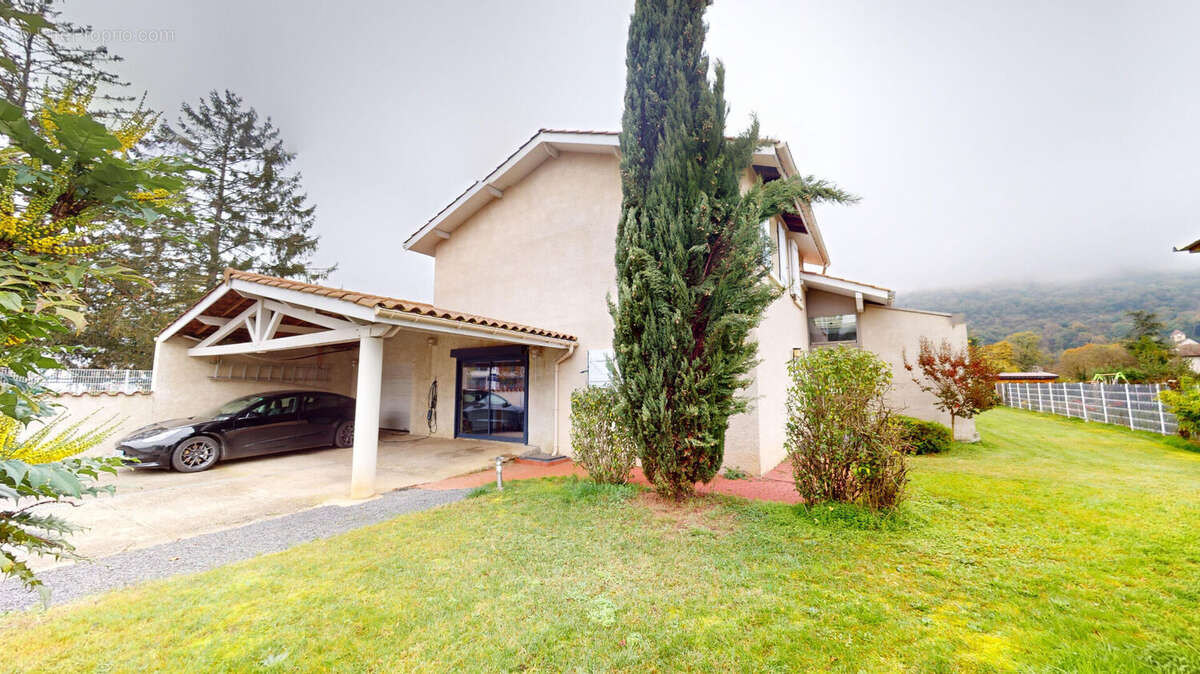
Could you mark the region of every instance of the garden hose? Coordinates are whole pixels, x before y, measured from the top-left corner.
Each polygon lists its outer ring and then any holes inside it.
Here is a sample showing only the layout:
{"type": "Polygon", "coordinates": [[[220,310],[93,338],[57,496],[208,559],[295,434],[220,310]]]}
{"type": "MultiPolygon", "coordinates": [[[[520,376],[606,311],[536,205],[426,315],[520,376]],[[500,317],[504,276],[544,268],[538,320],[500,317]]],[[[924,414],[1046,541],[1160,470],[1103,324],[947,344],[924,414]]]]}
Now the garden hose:
{"type": "Polygon", "coordinates": [[[429,435],[433,435],[436,431],[437,427],[437,403],[438,383],[436,379],[431,383],[428,393],[428,407],[426,416],[427,426],[429,431],[429,435]]]}

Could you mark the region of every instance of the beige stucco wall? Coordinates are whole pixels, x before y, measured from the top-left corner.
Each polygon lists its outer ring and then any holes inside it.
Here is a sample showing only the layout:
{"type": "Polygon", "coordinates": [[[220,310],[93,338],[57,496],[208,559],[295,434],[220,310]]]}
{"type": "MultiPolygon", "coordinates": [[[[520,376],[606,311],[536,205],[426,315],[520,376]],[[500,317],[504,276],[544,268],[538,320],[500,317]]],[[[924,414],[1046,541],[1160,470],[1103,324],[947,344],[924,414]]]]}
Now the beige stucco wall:
{"type": "Polygon", "coordinates": [[[756,386],[755,399],[757,434],[755,452],[756,464],[752,469],[736,463],[738,457],[727,454],[726,462],[760,474],[772,469],[786,458],[785,439],[787,418],[786,407],[786,395],[789,384],[788,364],[795,348],[807,349],[807,326],[806,311],[792,297],[790,293],[785,292],[766,311],[762,322],[754,335],[758,342],[758,354],[759,362],[754,371],[756,386]]]}
{"type": "MultiPolygon", "coordinates": [[[[433,433],[435,437],[453,438],[455,430],[455,403],[457,379],[457,360],[450,355],[453,349],[500,346],[501,342],[450,335],[413,332],[402,332],[385,342],[385,359],[402,359],[413,364],[413,392],[410,416],[411,422],[410,433],[421,435],[429,434],[427,415],[430,385],[435,379],[438,383],[437,426],[433,433]]],[[[527,399],[526,410],[528,430],[528,444],[549,452],[553,441],[553,359],[558,351],[533,347],[529,359],[529,388],[526,392],[527,399]]],[[[525,449],[514,449],[514,453],[524,453],[525,449]]]]}
{"type": "MultiPolygon", "coordinates": [[[[577,352],[560,366],[558,451],[569,454],[569,398],[571,391],[586,385],[587,350],[611,348],[612,325],[605,298],[615,294],[615,237],[620,208],[619,161],[613,155],[565,152],[550,160],[480,210],[438,245],[435,254],[434,305],[476,313],[566,332],[579,338],[577,352]]],[[[806,314],[786,295],[770,307],[758,332],[762,362],[755,370],[755,384],[742,393],[752,401],[750,411],[732,418],[726,435],[726,464],[754,473],[766,472],[783,460],[784,409],[787,381],[786,364],[793,348],[807,345],[806,314]]],[[[539,423],[554,406],[552,388],[554,361],[565,352],[546,348],[543,367],[545,386],[538,386],[538,368],[531,372],[530,443],[553,448],[553,429],[540,429],[539,423]]],[[[441,390],[448,393],[452,378],[441,379],[441,390]]],[[[443,393],[442,398],[452,406],[452,394],[443,393]]],[[[451,418],[439,411],[441,419],[451,418]]]]}
{"type": "MultiPolygon", "coordinates": [[[[437,245],[435,256],[434,304],[566,332],[578,336],[578,351],[560,366],[558,450],[569,454],[569,392],[586,384],[587,351],[611,348],[611,321],[604,298],[615,293],[615,237],[620,208],[620,189],[617,159],[612,155],[563,152],[493,200],[437,245]]],[[[770,306],[756,334],[761,362],[754,370],[754,384],[744,394],[752,401],[749,412],[731,419],[726,438],[726,464],[761,474],[785,459],[787,364],[793,349],[808,347],[807,316],[856,313],[854,298],[815,290],[806,292],[803,309],[786,294],[770,306]]],[[[920,335],[966,345],[966,327],[944,316],[887,309],[870,305],[860,319],[860,344],[889,361],[895,371],[894,403],[914,416],[948,422],[948,417],[932,408],[932,398],[920,391],[903,369],[901,351],[915,352],[920,335]]],[[[553,419],[546,418],[554,406],[553,363],[564,351],[545,349],[540,364],[531,358],[530,442],[550,451],[554,446],[553,419]]],[[[413,420],[424,419],[424,400],[431,377],[436,376],[440,384],[439,434],[452,433],[454,362],[449,356],[450,340],[442,340],[431,355],[432,374],[415,383],[413,420]]],[[[960,437],[974,436],[973,423],[959,428],[960,437]]]]}
{"type": "MultiPolygon", "coordinates": [[[[903,364],[906,353],[910,362],[915,362],[921,337],[927,337],[937,343],[947,339],[955,349],[965,349],[967,345],[967,325],[961,319],[934,313],[885,307],[867,304],[859,320],[859,339],[862,347],[872,351],[891,364],[894,378],[890,401],[901,413],[923,419],[935,421],[950,426],[950,416],[935,408],[933,396],[920,390],[903,364]]],[[[976,436],[974,420],[959,420],[956,424],[955,435],[958,440],[973,440],[976,436]]]]}
{"type": "MultiPolygon", "coordinates": [[[[586,385],[587,350],[611,347],[612,325],[605,298],[615,294],[615,237],[620,208],[620,185],[617,159],[613,155],[563,152],[558,158],[547,161],[523,180],[505,190],[503,197],[492,201],[438,245],[435,258],[434,305],[570,333],[579,339],[576,353],[560,365],[558,395],[560,399],[558,449],[569,453],[569,399],[571,391],[586,385]]],[[[553,377],[555,361],[566,351],[547,348],[531,373],[530,442],[549,452],[554,448],[552,411],[554,407],[553,377]]],[[[439,384],[453,410],[451,377],[439,384]]]]}
{"type": "MultiPolygon", "coordinates": [[[[84,454],[89,455],[109,454],[117,439],[137,428],[153,420],[153,398],[149,392],[129,394],[63,394],[52,399],[57,408],[56,413],[61,420],[62,427],[87,418],[89,426],[115,421],[116,425],[115,429],[108,439],[84,454]]],[[[30,432],[40,427],[36,422],[29,427],[30,432]]]]}

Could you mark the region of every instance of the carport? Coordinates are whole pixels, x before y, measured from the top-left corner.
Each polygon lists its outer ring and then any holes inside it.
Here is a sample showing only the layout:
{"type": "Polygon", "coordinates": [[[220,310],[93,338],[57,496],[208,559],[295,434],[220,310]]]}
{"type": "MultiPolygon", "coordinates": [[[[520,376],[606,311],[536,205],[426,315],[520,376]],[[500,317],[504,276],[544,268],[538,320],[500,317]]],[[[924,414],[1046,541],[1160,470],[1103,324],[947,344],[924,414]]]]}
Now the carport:
{"type": "Polygon", "coordinates": [[[156,337],[153,392],[181,416],[195,413],[195,400],[240,394],[268,385],[295,387],[311,371],[325,372],[328,378],[311,382],[309,387],[342,392],[356,397],[355,426],[350,485],[352,499],[374,495],[381,412],[381,394],[392,404],[407,391],[408,422],[423,425],[427,410],[452,423],[428,428],[430,436],[480,438],[476,427],[466,422],[483,414],[485,429],[499,414],[487,399],[504,400],[510,433],[496,433],[494,439],[533,445],[530,438],[545,438],[539,449],[549,452],[559,433],[546,425],[558,423],[558,364],[573,352],[577,341],[572,335],[403,300],[229,269],[222,282],[156,337]],[[400,386],[382,394],[385,370],[404,372],[404,367],[385,368],[385,364],[405,365],[409,373],[400,386]],[[519,389],[519,405],[491,391],[503,381],[519,389]],[[432,400],[439,381],[454,381],[453,395],[432,400]],[[466,373],[464,362],[485,373],[476,379],[466,373]],[[531,432],[530,418],[538,424],[531,432]]]}

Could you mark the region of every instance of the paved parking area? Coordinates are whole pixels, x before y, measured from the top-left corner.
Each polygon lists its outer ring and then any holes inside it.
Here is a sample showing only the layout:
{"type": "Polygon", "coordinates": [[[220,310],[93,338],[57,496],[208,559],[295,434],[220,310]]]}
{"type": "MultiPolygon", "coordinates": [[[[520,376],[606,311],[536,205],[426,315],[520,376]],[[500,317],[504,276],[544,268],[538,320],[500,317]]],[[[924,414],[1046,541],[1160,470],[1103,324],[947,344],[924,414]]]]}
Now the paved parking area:
{"type": "MultiPolygon", "coordinates": [[[[87,499],[81,506],[55,505],[44,510],[57,512],[71,522],[88,528],[70,537],[82,556],[98,558],[231,528],[324,505],[342,503],[348,496],[352,450],[330,448],[289,453],[221,463],[202,473],[186,474],[157,470],[125,470],[105,480],[117,484],[116,496],[87,499]]],[[[495,457],[519,449],[508,443],[423,437],[384,431],[380,439],[376,486],[379,493],[441,480],[494,466],[495,457]]],[[[65,564],[52,559],[35,559],[31,564],[37,571],[65,564]]]]}

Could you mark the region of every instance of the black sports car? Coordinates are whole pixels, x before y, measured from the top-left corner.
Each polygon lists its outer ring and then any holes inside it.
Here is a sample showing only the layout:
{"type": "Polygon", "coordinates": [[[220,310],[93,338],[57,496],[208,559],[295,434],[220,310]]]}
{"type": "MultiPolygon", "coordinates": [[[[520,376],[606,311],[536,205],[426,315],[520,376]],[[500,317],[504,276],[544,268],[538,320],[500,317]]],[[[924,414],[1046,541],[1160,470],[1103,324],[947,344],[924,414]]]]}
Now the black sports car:
{"type": "Polygon", "coordinates": [[[348,447],[353,445],[355,400],[346,396],[331,393],[308,391],[281,391],[244,396],[233,400],[203,415],[166,421],[140,428],[118,442],[117,451],[125,457],[138,460],[138,467],[162,467],[184,472],[197,472],[209,468],[219,460],[248,457],[294,450],[331,446],[348,447]]]}

